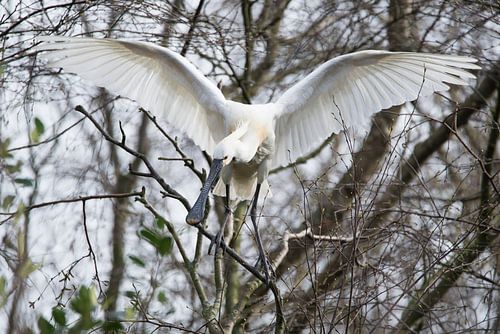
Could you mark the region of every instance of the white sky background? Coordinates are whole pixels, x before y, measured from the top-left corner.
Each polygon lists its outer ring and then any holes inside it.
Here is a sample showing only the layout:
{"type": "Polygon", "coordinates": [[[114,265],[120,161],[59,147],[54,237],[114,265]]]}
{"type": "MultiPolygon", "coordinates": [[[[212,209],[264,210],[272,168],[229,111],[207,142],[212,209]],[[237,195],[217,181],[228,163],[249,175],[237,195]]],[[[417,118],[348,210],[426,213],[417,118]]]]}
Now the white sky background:
{"type": "MultiPolygon", "coordinates": [[[[23,72],[6,81],[6,85],[0,89],[0,138],[12,138],[11,148],[27,144],[27,127],[33,127],[34,116],[42,119],[46,129],[43,140],[70,126],[83,116],[71,109],[80,103],[90,111],[96,106],[89,105],[89,99],[98,93],[92,84],[72,75],[36,78],[29,87],[35,103],[27,103],[22,98],[27,86],[15,82],[27,74],[23,72]],[[72,97],[69,103],[64,102],[65,93],[72,97]]],[[[34,319],[40,314],[49,312],[61,287],[57,279],[47,287],[48,280],[79,257],[87,254],[87,246],[83,233],[81,203],[50,206],[32,212],[30,230],[30,256],[33,261],[43,264],[42,268],[31,275],[28,281],[29,287],[20,308],[26,310],[27,301],[32,301],[41,295],[41,300],[36,303],[35,311],[26,312],[26,319],[34,319]]],[[[40,190],[36,202],[41,202],[104,193],[97,179],[102,170],[93,170],[84,173],[81,168],[107,154],[108,145],[87,120],[62,135],[55,151],[50,153],[49,163],[41,170],[40,190]],[[96,146],[90,146],[86,136],[91,132],[96,146]]],[[[156,259],[152,247],[136,236],[137,222],[128,226],[126,254],[140,254],[150,262],[144,270],[132,264],[127,266],[126,281],[122,286],[122,291],[130,289],[132,280],[140,288],[141,280],[149,278],[150,272],[159,269],[164,290],[181,290],[186,278],[179,270],[167,267],[168,259],[156,259]]],[[[101,279],[106,280],[110,269],[110,231],[112,227],[110,200],[87,201],[87,209],[89,233],[97,257],[101,279]]],[[[153,142],[150,159],[170,184],[193,203],[201,184],[177,162],[161,162],[153,158],[159,156],[175,156],[171,146],[160,137],[150,124],[149,129],[153,142]]],[[[284,215],[280,210],[290,199],[290,195],[294,194],[295,205],[288,205],[287,217],[300,217],[301,195],[300,185],[290,170],[270,177],[274,197],[266,200],[264,215],[284,215]]],[[[192,254],[196,237],[195,230],[184,224],[185,210],[173,200],[162,200],[158,193],[159,187],[149,181],[140,179],[137,189],[144,184],[163,214],[173,222],[186,245],[191,244],[187,249],[192,254]]],[[[299,174],[308,180],[307,175],[318,175],[334,158],[337,163],[333,172],[328,174],[329,182],[335,182],[350,163],[349,151],[345,143],[337,147],[338,151],[333,156],[328,148],[316,159],[298,168],[299,174]]],[[[137,104],[121,98],[115,105],[115,121],[121,120],[130,143],[135,141],[134,133],[141,116],[137,111],[137,104]]],[[[94,273],[92,261],[84,260],[75,268],[73,284],[91,284],[94,273]]],[[[441,98],[430,98],[418,103],[433,117],[440,119],[447,111],[441,98]],[[433,99],[437,99],[440,107],[435,107],[433,99]]],[[[25,202],[31,190],[1,179],[0,198],[12,193],[25,202]]],[[[415,138],[424,138],[429,129],[425,124],[407,133],[403,139],[393,138],[398,152],[403,152],[402,144],[415,142],[415,138]]],[[[194,157],[198,167],[207,167],[198,149],[181,134],[173,130],[185,152],[194,157]]],[[[177,299],[173,301],[176,312],[165,320],[175,322],[188,318],[184,312],[191,307],[190,300],[177,299]]],[[[482,48],[484,59],[492,59],[500,53],[499,46],[483,45],[479,37],[470,41],[470,49],[482,48]]],[[[290,30],[301,29],[302,11],[295,16],[291,8],[288,16],[290,30]]],[[[212,69],[209,65],[194,54],[188,52],[188,57],[206,74],[212,69]]],[[[153,226],[153,218],[138,204],[133,204],[130,209],[144,213],[142,225],[153,226]]],[[[100,17],[91,17],[93,28],[107,27],[107,12],[100,17]]],[[[10,303],[0,309],[0,331],[5,328],[10,303]]],[[[14,222],[0,226],[0,239],[16,230],[14,222]]],[[[283,225],[275,225],[281,220],[269,218],[266,222],[272,225],[278,239],[284,231],[283,225]]],[[[272,87],[266,87],[254,102],[269,101],[272,87]]],[[[36,158],[45,157],[49,152],[50,144],[36,147],[36,158]]],[[[234,64],[241,64],[242,50],[235,46],[231,54],[234,64]]],[[[0,259],[0,274],[10,280],[11,271],[7,269],[5,262],[0,259]]],[[[14,151],[14,158],[27,161],[29,154],[27,150],[14,151]]],[[[32,43],[32,32],[16,36],[24,40],[24,45],[32,43]]],[[[149,33],[161,34],[161,25],[153,21],[149,33]]],[[[240,9],[227,7],[227,18],[238,15],[240,9]]],[[[401,117],[394,134],[398,133],[407,121],[407,117],[401,117]]],[[[205,12],[218,8],[218,1],[210,1],[205,12]]],[[[50,26],[48,17],[37,23],[42,29],[50,26]]],[[[451,43],[441,50],[452,53],[458,46],[451,43]]],[[[29,169],[25,166],[18,177],[31,177],[29,169]]],[[[1,5],[11,9],[18,1],[8,0],[1,5]]],[[[437,33],[428,39],[441,46],[440,37],[437,33]]],[[[211,272],[212,260],[207,256],[204,266],[211,272]]],[[[81,33],[81,27],[77,26],[67,34],[74,35],[81,33]]],[[[284,223],[296,228],[300,219],[288,221],[284,223]]],[[[409,104],[404,113],[411,114],[414,108],[409,104]]],[[[422,121],[416,117],[410,121],[410,126],[422,121]]],[[[127,38],[139,39],[139,34],[129,34],[127,38]]],[[[306,75],[302,74],[286,81],[294,81],[306,75]]],[[[295,51],[299,56],[302,45],[298,44],[295,51]]],[[[356,137],[357,147],[362,143],[362,137],[356,137]]],[[[131,160],[127,154],[120,153],[124,160],[131,160]]],[[[18,61],[6,65],[15,69],[18,61]]],[[[22,25],[18,28],[31,29],[31,25],[22,25]]],[[[174,38],[173,49],[180,49],[174,38]]],[[[177,29],[185,32],[185,26],[179,25],[177,29]]],[[[43,62],[37,59],[36,66],[43,66],[43,62]]],[[[250,234],[249,229],[243,227],[243,233],[250,234]]],[[[211,223],[210,229],[215,232],[217,228],[211,223]]],[[[486,36],[483,40],[490,41],[492,36],[486,36]]],[[[24,1],[25,6],[36,2],[24,1]]],[[[197,2],[190,0],[193,9],[197,2]]],[[[5,9],[0,6],[0,17],[5,9]]],[[[459,101],[464,94],[457,93],[459,101]]],[[[297,2],[297,9],[303,5],[297,2]]],[[[124,172],[128,166],[123,163],[124,172]]],[[[139,22],[146,18],[136,18],[139,22]]],[[[144,287],[150,286],[146,280],[144,287]]],[[[387,6],[382,2],[381,9],[387,6]]]]}

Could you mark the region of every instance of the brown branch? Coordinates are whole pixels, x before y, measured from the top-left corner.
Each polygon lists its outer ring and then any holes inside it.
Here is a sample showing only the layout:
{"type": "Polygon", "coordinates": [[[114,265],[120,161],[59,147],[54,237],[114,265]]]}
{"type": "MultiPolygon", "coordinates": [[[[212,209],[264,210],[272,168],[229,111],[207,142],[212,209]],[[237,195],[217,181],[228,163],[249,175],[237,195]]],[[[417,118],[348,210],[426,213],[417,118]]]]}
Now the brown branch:
{"type": "Polygon", "coordinates": [[[300,157],[293,162],[290,163],[284,166],[280,166],[273,169],[269,172],[269,174],[273,174],[278,173],[284,170],[298,166],[306,163],[311,159],[312,159],[320,154],[325,147],[328,146],[337,135],[338,134],[332,133],[322,144],[312,151],[306,155],[302,157],[300,157]]]}
{"type": "MultiPolygon", "coordinates": [[[[243,20],[245,41],[245,65],[244,65],[242,82],[245,87],[245,91],[248,93],[252,76],[251,75],[253,68],[253,63],[254,37],[254,25],[252,13],[252,8],[253,2],[249,0],[242,0],[241,4],[241,8],[243,20]]],[[[248,95],[251,96],[251,94],[248,95]]]]}
{"type": "Polygon", "coordinates": [[[205,290],[201,284],[200,278],[195,268],[191,263],[187,254],[174,226],[169,220],[164,217],[149,203],[145,197],[145,194],[143,194],[135,199],[143,204],[145,208],[151,212],[155,218],[161,219],[165,224],[175,243],[183,260],[185,268],[189,275],[202,305],[204,318],[208,321],[208,325],[211,333],[218,333],[220,332],[214,321],[215,319],[215,312],[208,301],[208,299],[205,290]]]}
{"type": "MultiPolygon", "coordinates": [[[[78,106],[74,109],[85,115],[94,125],[104,137],[108,141],[121,148],[130,154],[139,158],[147,167],[150,174],[162,187],[169,196],[177,199],[189,210],[190,206],[188,201],[166,183],[157,172],[144,154],[137,152],[126,145],[125,141],[119,141],[112,138],[92,116],[81,106],[78,106]]],[[[254,267],[250,265],[244,260],[232,249],[223,242],[221,244],[221,248],[235,260],[262,282],[266,282],[265,278],[254,267]]],[[[275,297],[277,323],[276,328],[279,333],[278,329],[284,329],[285,325],[280,294],[275,284],[271,282],[270,288],[275,297]]],[[[206,231],[202,225],[203,224],[198,224],[196,227],[203,235],[211,240],[214,240],[215,236],[206,231]]],[[[145,206],[152,211],[156,215],[160,215],[149,205],[145,206]]],[[[188,261],[187,256],[185,261],[188,261]]]]}
{"type": "MultiPolygon", "coordinates": [[[[109,276],[109,283],[106,295],[108,306],[105,315],[107,319],[114,319],[121,285],[124,276],[125,268],[125,257],[124,253],[125,245],[125,229],[129,210],[126,209],[130,202],[124,198],[120,198],[116,200],[113,212],[113,225],[111,237],[112,249],[112,264],[109,276]]],[[[122,172],[120,168],[121,162],[115,153],[116,160],[113,161],[115,169],[115,175],[116,181],[112,188],[112,192],[125,192],[129,191],[136,186],[138,179],[133,173],[122,172]]],[[[149,122],[146,116],[142,115],[140,124],[137,133],[138,142],[137,145],[137,151],[147,154],[149,147],[149,142],[147,134],[147,130],[149,122]]],[[[134,170],[139,168],[141,161],[138,157],[134,157],[133,161],[129,165],[129,169],[134,170]]],[[[125,143],[126,137],[120,122],[120,130],[122,134],[122,143],[125,143]]],[[[111,145],[111,151],[115,152],[115,146],[111,145]]],[[[112,110],[107,110],[110,114],[112,110]]]]}
{"type": "Polygon", "coordinates": [[[33,143],[12,148],[8,149],[7,152],[12,152],[25,149],[32,148],[46,144],[47,144],[58,139],[62,136],[67,132],[72,129],[79,124],[86,118],[84,116],[77,121],[60,132],[51,137],[39,142],[33,143]]]}
{"type": "MultiPolygon", "coordinates": [[[[15,21],[12,25],[0,33],[0,37],[6,36],[19,25],[28,20],[32,17],[41,13],[45,13],[49,10],[54,9],[58,9],[63,8],[67,10],[67,8],[76,5],[80,4],[85,5],[89,5],[89,2],[87,0],[77,1],[74,0],[66,3],[53,5],[40,8],[15,21]]],[[[90,6],[94,6],[91,3],[90,6]]]]}
{"type": "Polygon", "coordinates": [[[191,20],[191,23],[188,31],[186,36],[184,44],[180,53],[183,56],[185,56],[192,40],[194,30],[196,27],[197,22],[203,6],[205,2],[205,0],[200,0],[197,7],[195,12],[191,20]]]}
{"type": "MultiPolygon", "coordinates": [[[[397,117],[400,108],[393,108],[389,111],[385,111],[378,114],[374,117],[373,125],[365,141],[364,147],[360,151],[353,154],[353,163],[349,170],[344,174],[330,194],[320,194],[318,210],[311,214],[312,228],[315,234],[323,234],[328,235],[334,232],[338,222],[341,221],[344,214],[351,204],[352,199],[355,193],[355,184],[366,184],[368,181],[378,169],[379,162],[384,157],[390,142],[389,134],[397,117]],[[373,143],[379,143],[374,146],[373,143]]],[[[305,254],[303,244],[300,240],[294,240],[290,246],[290,251],[276,271],[279,278],[280,276],[303,259],[305,254]]]]}
{"type": "MultiPolygon", "coordinates": [[[[269,288],[272,292],[275,298],[276,320],[276,324],[275,333],[282,333],[285,331],[286,325],[283,311],[282,300],[278,289],[275,283],[271,281],[269,284],[269,288]]],[[[236,252],[222,241],[220,247],[230,256],[237,262],[258,279],[260,283],[265,285],[266,281],[262,274],[238,255],[236,252]]],[[[203,235],[211,240],[215,240],[215,236],[208,232],[201,224],[195,226],[203,235]]],[[[257,282],[256,287],[260,286],[257,282]]]]}
{"type": "Polygon", "coordinates": [[[177,141],[168,134],[162,126],[158,123],[157,118],[148,111],[142,108],[138,109],[145,114],[148,118],[162,134],[173,146],[175,150],[180,156],[182,158],[164,158],[160,157],[159,160],[163,160],[167,161],[172,160],[180,160],[184,161],[184,165],[190,169],[194,173],[195,173],[202,183],[204,182],[207,173],[200,171],[195,167],[193,159],[189,158],[180,147],[177,141]]]}
{"type": "MultiPolygon", "coordinates": [[[[194,266],[193,267],[187,256],[173,225],[146,201],[143,193],[137,200],[144,204],[145,208],[149,210],[155,217],[163,219],[166,223],[167,228],[173,236],[175,242],[181,253],[186,268],[191,276],[193,282],[202,302],[204,308],[208,313],[213,314],[213,307],[209,306],[208,301],[203,290],[194,266]]],[[[267,282],[264,277],[256,268],[252,266],[242,258],[230,247],[223,241],[221,241],[220,248],[243,267],[263,283],[267,282]]],[[[284,319],[282,307],[282,303],[279,291],[274,283],[270,283],[270,288],[275,296],[277,324],[276,328],[284,328],[284,319]]],[[[211,240],[215,240],[215,235],[210,233],[200,224],[195,226],[201,234],[211,240]]],[[[206,320],[211,321],[211,318],[206,320]]]]}
{"type": "Polygon", "coordinates": [[[159,333],[163,332],[158,329],[165,329],[169,331],[174,330],[178,333],[182,332],[186,333],[197,334],[204,334],[206,331],[196,330],[191,330],[181,325],[177,325],[148,317],[147,319],[143,320],[137,319],[139,320],[119,320],[119,322],[125,324],[127,323],[132,325],[135,324],[147,324],[152,325],[157,327],[150,332],[154,333],[158,331],[159,333]]]}
{"type": "Polygon", "coordinates": [[[97,195],[81,196],[77,198],[58,200],[44,202],[25,207],[19,210],[12,212],[4,213],[0,213],[2,215],[7,215],[8,217],[0,222],[0,225],[11,219],[16,215],[40,208],[59,204],[72,203],[89,200],[106,199],[124,198],[131,197],[139,196],[143,193],[142,192],[134,192],[115,194],[97,195]]]}
{"type": "MultiPolygon", "coordinates": [[[[396,194],[400,194],[408,186],[410,181],[418,174],[420,167],[424,165],[426,160],[435,152],[450,138],[451,134],[450,128],[457,129],[467,123],[471,116],[485,106],[487,102],[486,99],[492,95],[495,90],[498,80],[498,68],[494,68],[489,74],[481,83],[476,91],[461,105],[459,109],[448,116],[442,121],[443,125],[439,128],[431,133],[427,139],[416,145],[409,159],[401,164],[398,175],[401,177],[392,183],[388,188],[385,195],[376,202],[375,207],[380,209],[375,210],[376,214],[369,219],[365,219],[363,228],[360,235],[365,236],[370,233],[373,233],[374,229],[386,222],[388,213],[385,209],[389,209],[396,204],[399,198],[396,194]]],[[[317,280],[319,283],[315,290],[320,291],[320,295],[332,289],[339,288],[338,284],[342,284],[338,277],[343,277],[347,274],[346,270],[351,267],[349,259],[345,259],[345,254],[352,254],[356,246],[356,241],[351,244],[347,244],[341,255],[337,254],[331,259],[322,272],[318,274],[317,280]]],[[[312,290],[306,293],[308,302],[310,305],[315,295],[312,290]]],[[[377,237],[372,234],[371,238],[377,237]]]]}
{"type": "MultiPolygon", "coordinates": [[[[254,65],[253,68],[244,68],[250,72],[247,77],[251,80],[251,85],[245,85],[250,96],[254,96],[263,85],[270,77],[275,82],[274,75],[271,74],[271,70],[276,62],[278,51],[280,26],[284,13],[291,1],[290,0],[272,1],[268,1],[262,6],[262,11],[258,19],[253,23],[257,26],[251,31],[244,31],[254,37],[252,41],[260,35],[266,43],[265,56],[259,63],[254,65]]],[[[248,15],[250,20],[252,15],[248,15]]],[[[245,25],[245,30],[247,29],[247,25],[245,25]]]]}
{"type": "Polygon", "coordinates": [[[121,148],[128,153],[140,159],[146,166],[151,175],[159,184],[170,197],[176,199],[188,210],[190,209],[190,205],[187,199],[170,186],[156,171],[150,162],[144,154],[136,151],[127,146],[125,143],[116,140],[109,135],[102,127],[97,120],[88,113],[83,106],[78,105],[74,109],[86,116],[103,136],[106,140],[121,148]]]}
{"type": "Polygon", "coordinates": [[[93,249],[90,239],[88,231],[87,223],[86,208],[86,201],[82,199],[82,204],[83,222],[84,232],[88,248],[89,254],[92,260],[94,267],[95,277],[97,281],[99,288],[99,292],[100,296],[104,293],[102,288],[101,281],[99,277],[99,274],[97,264],[96,256],[93,249]]]}
{"type": "Polygon", "coordinates": [[[500,195],[498,191],[492,199],[490,195],[491,163],[493,159],[498,141],[499,135],[499,129],[498,122],[500,111],[500,84],[498,84],[496,109],[493,112],[493,123],[486,150],[484,159],[485,169],[483,172],[481,182],[481,198],[480,211],[478,215],[478,222],[475,235],[465,244],[463,248],[457,250],[454,257],[444,265],[442,269],[421,288],[422,293],[412,299],[404,311],[398,328],[402,330],[413,327],[421,318],[431,310],[456,283],[459,278],[470,266],[477,258],[499,235],[497,230],[500,226],[500,215],[494,213],[500,201],[500,195]]]}
{"type": "Polygon", "coordinates": [[[421,167],[430,156],[434,153],[450,138],[452,131],[464,126],[473,115],[486,105],[488,99],[495,91],[497,84],[500,80],[500,63],[498,63],[486,76],[475,92],[464,101],[457,110],[445,118],[442,122],[442,126],[435,130],[427,139],[416,145],[411,155],[405,162],[400,165],[399,172],[400,179],[396,180],[387,188],[386,193],[375,205],[378,209],[378,213],[371,218],[368,224],[367,228],[373,228],[385,220],[388,213],[384,209],[389,209],[398,201],[398,197],[394,194],[399,194],[418,173],[421,167]]]}
{"type": "Polygon", "coordinates": [[[224,59],[224,61],[228,67],[230,71],[230,77],[234,80],[237,87],[240,88],[243,101],[248,104],[251,104],[251,99],[249,94],[247,91],[246,85],[242,79],[239,76],[231,61],[230,62],[229,54],[226,48],[224,31],[217,29],[217,33],[219,34],[220,38],[220,46],[224,59]]]}

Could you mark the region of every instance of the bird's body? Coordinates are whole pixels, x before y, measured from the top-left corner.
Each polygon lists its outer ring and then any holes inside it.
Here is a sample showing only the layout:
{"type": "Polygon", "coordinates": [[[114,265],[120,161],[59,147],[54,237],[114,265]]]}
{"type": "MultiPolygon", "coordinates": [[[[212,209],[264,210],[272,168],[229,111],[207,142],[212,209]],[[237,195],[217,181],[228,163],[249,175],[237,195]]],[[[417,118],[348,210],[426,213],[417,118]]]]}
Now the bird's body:
{"type": "MultiPolygon", "coordinates": [[[[254,199],[251,214],[255,227],[255,206],[260,192],[267,191],[267,175],[270,168],[287,164],[308,153],[332,134],[347,128],[363,128],[368,124],[371,115],[384,109],[449,89],[447,84],[468,85],[466,79],[475,78],[468,70],[480,69],[475,59],[468,57],[406,52],[361,51],[337,57],[324,63],[290,88],[273,104],[249,105],[227,100],[218,88],[182,56],[152,43],[89,38],[45,37],[39,39],[46,42],[37,46],[38,51],[46,51],[52,66],[63,68],[123,96],[136,100],[141,106],[165,117],[170,124],[184,132],[201,148],[213,156],[213,164],[201,193],[186,219],[189,224],[197,224],[203,219],[205,204],[210,190],[221,172],[221,178],[215,189],[215,194],[235,199],[254,199]]],[[[261,257],[263,252],[259,242],[261,257]]]]}
{"type": "Polygon", "coordinates": [[[232,101],[227,101],[229,110],[235,117],[231,117],[227,120],[226,131],[227,136],[215,147],[213,155],[214,159],[222,159],[227,155],[229,160],[222,169],[220,178],[214,189],[214,194],[221,196],[226,196],[225,184],[230,184],[231,198],[237,200],[248,200],[252,199],[257,183],[262,184],[262,191],[266,194],[268,190],[267,175],[275,144],[274,127],[274,110],[277,106],[271,103],[267,104],[250,105],[232,101]]]}

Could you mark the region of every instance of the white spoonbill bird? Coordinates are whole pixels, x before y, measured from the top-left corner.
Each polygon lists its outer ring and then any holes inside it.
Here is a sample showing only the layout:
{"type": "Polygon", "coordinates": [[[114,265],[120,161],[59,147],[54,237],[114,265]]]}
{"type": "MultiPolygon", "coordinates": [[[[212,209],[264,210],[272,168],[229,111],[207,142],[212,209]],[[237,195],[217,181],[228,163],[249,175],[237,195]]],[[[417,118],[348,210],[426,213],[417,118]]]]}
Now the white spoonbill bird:
{"type": "Polygon", "coordinates": [[[361,51],[339,56],[324,63],[290,88],[274,103],[251,105],[226,100],[220,90],[183,56],[152,43],[109,39],[54,37],[43,37],[38,40],[45,42],[37,46],[38,51],[47,51],[50,66],[63,68],[123,96],[136,100],[141,106],[165,117],[170,124],[187,135],[202,149],[212,155],[213,161],[207,180],[186,219],[189,224],[196,224],[203,220],[205,206],[209,192],[220,175],[220,179],[214,189],[215,195],[226,196],[226,204],[230,199],[253,200],[251,215],[256,230],[261,260],[265,267],[266,262],[255,221],[257,200],[260,191],[268,191],[267,176],[270,168],[286,164],[306,154],[331,135],[347,127],[362,127],[368,123],[371,115],[381,110],[440,91],[449,90],[448,84],[467,85],[467,79],[476,77],[467,71],[480,69],[471,57],[407,52],[361,51]]]}

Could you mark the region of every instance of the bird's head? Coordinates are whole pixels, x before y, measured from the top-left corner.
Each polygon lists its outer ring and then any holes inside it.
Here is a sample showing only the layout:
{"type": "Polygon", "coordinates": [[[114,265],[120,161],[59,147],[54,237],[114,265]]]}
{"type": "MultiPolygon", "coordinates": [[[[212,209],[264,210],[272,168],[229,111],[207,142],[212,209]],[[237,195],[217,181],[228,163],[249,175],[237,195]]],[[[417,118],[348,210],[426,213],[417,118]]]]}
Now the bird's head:
{"type": "Polygon", "coordinates": [[[214,151],[213,158],[215,160],[222,160],[222,162],[224,166],[229,164],[235,157],[235,146],[230,143],[231,142],[226,142],[222,141],[216,146],[214,151]]]}
{"type": "Polygon", "coordinates": [[[216,160],[221,160],[225,166],[234,160],[239,161],[241,157],[239,153],[237,153],[241,151],[241,147],[242,143],[240,139],[248,130],[248,123],[243,123],[238,126],[235,131],[234,131],[217,144],[214,150],[213,159],[216,160]]]}

